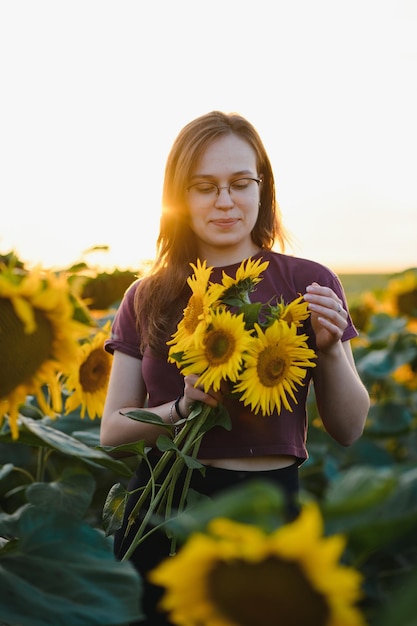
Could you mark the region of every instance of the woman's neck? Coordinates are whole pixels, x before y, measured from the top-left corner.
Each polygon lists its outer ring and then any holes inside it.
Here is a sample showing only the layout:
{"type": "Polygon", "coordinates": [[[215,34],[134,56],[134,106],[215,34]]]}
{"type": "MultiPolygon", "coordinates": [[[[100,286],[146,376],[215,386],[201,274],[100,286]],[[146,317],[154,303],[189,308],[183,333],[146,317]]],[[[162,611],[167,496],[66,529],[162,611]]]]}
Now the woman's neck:
{"type": "Polygon", "coordinates": [[[222,267],[240,263],[244,260],[257,254],[261,249],[255,244],[252,242],[249,246],[235,248],[230,246],[222,248],[222,247],[215,248],[202,246],[199,250],[199,256],[201,260],[206,260],[208,266],[213,267],[222,267]]]}

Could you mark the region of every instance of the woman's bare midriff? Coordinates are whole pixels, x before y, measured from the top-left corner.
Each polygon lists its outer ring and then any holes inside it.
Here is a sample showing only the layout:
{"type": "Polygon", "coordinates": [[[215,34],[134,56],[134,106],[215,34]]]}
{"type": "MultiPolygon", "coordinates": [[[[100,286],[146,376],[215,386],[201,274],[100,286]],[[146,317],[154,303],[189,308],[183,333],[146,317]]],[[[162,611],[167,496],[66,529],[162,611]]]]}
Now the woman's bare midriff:
{"type": "Polygon", "coordinates": [[[296,461],[296,457],[283,455],[269,456],[216,459],[198,459],[203,465],[226,469],[241,471],[264,471],[284,468],[293,465],[296,461]]]}

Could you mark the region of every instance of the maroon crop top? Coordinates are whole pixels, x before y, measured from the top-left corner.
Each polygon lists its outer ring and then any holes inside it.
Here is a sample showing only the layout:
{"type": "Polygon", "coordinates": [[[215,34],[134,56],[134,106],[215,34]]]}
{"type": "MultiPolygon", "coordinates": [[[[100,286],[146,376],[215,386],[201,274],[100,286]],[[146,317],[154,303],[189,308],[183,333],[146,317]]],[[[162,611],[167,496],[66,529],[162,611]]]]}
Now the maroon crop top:
{"type": "MultiPolygon", "coordinates": [[[[225,401],[233,424],[229,432],[222,427],[215,427],[203,436],[199,454],[200,458],[229,458],[270,455],[289,455],[297,457],[300,464],[309,457],[306,448],[307,424],[306,401],[313,370],[308,368],[304,384],[296,393],[298,403],[290,402],[293,412],[282,409],[279,415],[275,413],[270,416],[255,415],[239,401],[225,401]]],[[[127,290],[113,322],[111,339],[106,342],[105,349],[112,354],[116,350],[142,360],[142,373],[148,393],[148,405],[152,407],[172,401],[183,393],[183,378],[175,364],[169,364],[164,358],[152,356],[147,349],[142,356],[139,347],[140,342],[134,310],[134,296],[137,284],[137,280],[127,290]]],[[[314,282],[331,288],[342,300],[347,311],[347,301],[338,277],[326,267],[315,262],[270,251],[262,251],[253,257],[269,261],[269,265],[251,296],[251,300],[265,302],[283,297],[286,304],[305,292],[308,285],[314,282]]],[[[210,281],[220,283],[223,270],[233,278],[240,263],[225,267],[213,269],[210,281]]],[[[341,341],[350,340],[358,335],[349,315],[348,324],[341,341]]],[[[315,350],[315,337],[309,320],[306,320],[303,331],[309,336],[309,345],[315,350]]]]}

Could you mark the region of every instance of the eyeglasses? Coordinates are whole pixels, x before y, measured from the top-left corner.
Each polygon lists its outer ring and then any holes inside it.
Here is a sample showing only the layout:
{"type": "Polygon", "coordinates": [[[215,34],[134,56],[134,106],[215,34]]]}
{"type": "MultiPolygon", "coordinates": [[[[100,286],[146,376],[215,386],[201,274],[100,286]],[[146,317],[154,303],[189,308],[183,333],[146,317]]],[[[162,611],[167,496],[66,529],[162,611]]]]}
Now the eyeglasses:
{"type": "Polygon", "coordinates": [[[254,188],[262,182],[262,179],[245,177],[233,180],[229,185],[221,187],[214,183],[210,182],[202,182],[196,183],[187,187],[187,192],[194,194],[198,197],[207,197],[211,198],[218,197],[222,189],[226,189],[231,197],[243,197],[247,194],[253,192],[254,188]]]}

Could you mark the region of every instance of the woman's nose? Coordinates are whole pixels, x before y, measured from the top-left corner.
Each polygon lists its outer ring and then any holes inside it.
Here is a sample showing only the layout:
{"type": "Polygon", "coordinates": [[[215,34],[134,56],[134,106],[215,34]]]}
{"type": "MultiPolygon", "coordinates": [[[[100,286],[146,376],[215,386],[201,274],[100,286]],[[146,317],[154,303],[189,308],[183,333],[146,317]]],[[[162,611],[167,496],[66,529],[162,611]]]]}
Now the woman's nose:
{"type": "Polygon", "coordinates": [[[220,209],[227,209],[233,206],[234,204],[230,191],[229,187],[220,187],[215,202],[215,206],[220,209]]]}

